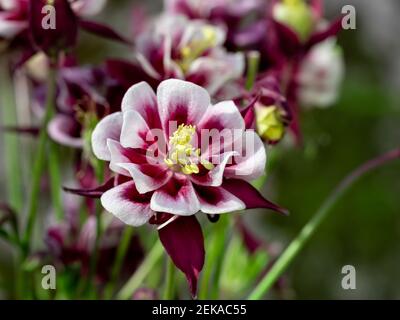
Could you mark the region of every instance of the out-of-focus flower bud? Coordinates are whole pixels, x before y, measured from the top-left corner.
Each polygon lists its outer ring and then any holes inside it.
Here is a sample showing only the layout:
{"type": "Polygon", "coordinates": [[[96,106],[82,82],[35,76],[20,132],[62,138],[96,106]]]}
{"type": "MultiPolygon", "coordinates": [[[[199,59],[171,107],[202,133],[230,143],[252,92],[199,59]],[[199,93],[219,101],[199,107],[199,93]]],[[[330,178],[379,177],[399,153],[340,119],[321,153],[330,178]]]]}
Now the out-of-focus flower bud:
{"type": "Polygon", "coordinates": [[[325,108],[330,106],[336,102],[341,84],[344,76],[345,70],[343,54],[341,49],[336,43],[336,38],[331,38],[315,46],[308,54],[302,63],[297,77],[298,89],[298,96],[301,105],[306,108],[315,107],[325,108]]]}
{"type": "Polygon", "coordinates": [[[75,45],[77,40],[78,28],[78,19],[71,7],[68,0],[30,0],[29,20],[31,36],[34,43],[39,49],[50,55],[55,55],[58,51],[65,50],[75,45]]]}
{"type": "Polygon", "coordinates": [[[255,108],[256,114],[256,121],[257,131],[263,140],[267,141],[272,143],[277,142],[283,138],[285,131],[285,127],[281,113],[279,108],[273,105],[271,106],[264,106],[257,104],[255,108]]]}
{"type": "Polygon", "coordinates": [[[282,0],[276,4],[273,9],[273,16],[275,20],[289,27],[294,30],[302,41],[306,41],[311,34],[315,23],[312,8],[307,4],[305,0],[282,0]]]}
{"type": "Polygon", "coordinates": [[[28,75],[37,81],[45,81],[48,75],[49,69],[47,56],[44,53],[40,52],[31,57],[25,64],[25,67],[28,75]]]}

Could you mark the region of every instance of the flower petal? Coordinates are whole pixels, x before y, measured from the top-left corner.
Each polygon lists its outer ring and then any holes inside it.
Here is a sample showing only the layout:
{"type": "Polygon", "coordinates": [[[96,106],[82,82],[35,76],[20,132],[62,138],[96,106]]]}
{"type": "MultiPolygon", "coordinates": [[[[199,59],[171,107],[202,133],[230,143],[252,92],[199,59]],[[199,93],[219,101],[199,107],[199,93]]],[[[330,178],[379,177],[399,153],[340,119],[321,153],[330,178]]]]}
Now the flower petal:
{"type": "Polygon", "coordinates": [[[242,200],[246,206],[246,209],[260,208],[264,208],[273,210],[281,213],[287,215],[288,211],[273,203],[263,197],[260,192],[249,183],[243,180],[235,179],[228,179],[224,181],[222,187],[226,190],[242,200]]]}
{"type": "Polygon", "coordinates": [[[8,13],[4,12],[0,12],[0,37],[6,39],[11,39],[28,27],[28,25],[27,21],[23,21],[11,20],[8,19],[8,13]]]}
{"type": "Polygon", "coordinates": [[[198,125],[198,130],[205,129],[210,129],[208,130],[216,129],[219,131],[226,129],[233,129],[244,130],[245,127],[244,120],[237,107],[233,101],[223,101],[209,107],[206,113],[198,125]]]}
{"type": "Polygon", "coordinates": [[[150,130],[147,124],[141,115],[135,111],[131,110],[123,113],[123,122],[120,140],[122,146],[126,148],[146,148],[153,140],[150,130]]]}
{"type": "Polygon", "coordinates": [[[207,187],[196,185],[194,187],[196,191],[199,201],[200,201],[201,211],[208,214],[219,214],[232,212],[246,209],[245,208],[245,204],[238,198],[232,194],[221,187],[207,187]]]}
{"type": "Polygon", "coordinates": [[[101,198],[101,202],[104,208],[125,223],[134,226],[139,226],[146,223],[154,213],[150,208],[149,202],[152,194],[139,194],[133,181],[130,181],[113,188],[103,194],[101,198]]]}
{"type": "Polygon", "coordinates": [[[107,0],[76,0],[78,1],[74,1],[71,5],[74,12],[80,16],[92,16],[97,14],[101,12],[101,10],[105,7],[107,0]]]}
{"type": "Polygon", "coordinates": [[[235,152],[226,152],[226,153],[209,158],[209,161],[216,166],[210,171],[206,170],[201,170],[199,174],[193,174],[189,176],[190,180],[194,183],[199,185],[216,187],[221,186],[225,169],[228,163],[232,161],[232,157],[237,153],[235,152]]]}
{"type": "Polygon", "coordinates": [[[242,143],[235,143],[235,147],[238,155],[234,156],[234,164],[226,167],[224,172],[224,176],[230,178],[237,178],[245,180],[249,182],[258,178],[264,174],[266,163],[266,153],[264,145],[259,136],[252,130],[247,130],[244,134],[242,143]]]}
{"type": "Polygon", "coordinates": [[[162,243],[167,252],[176,266],[185,274],[189,284],[192,296],[195,297],[197,290],[197,281],[204,264],[205,255],[204,244],[204,240],[200,224],[194,216],[188,217],[180,217],[159,230],[159,236],[162,243]]]}
{"type": "Polygon", "coordinates": [[[109,161],[111,160],[111,155],[107,145],[107,140],[111,139],[119,141],[123,122],[123,117],[121,112],[117,112],[107,116],[100,121],[95,128],[92,134],[92,145],[93,151],[96,157],[102,160],[109,161]]]}
{"type": "Polygon", "coordinates": [[[172,173],[166,166],[149,164],[149,163],[138,164],[130,163],[117,163],[116,165],[129,172],[129,173],[134,181],[139,192],[143,194],[158,189],[166,184],[170,180],[172,173]]]}
{"type": "Polygon", "coordinates": [[[56,142],[62,145],[74,148],[83,148],[83,140],[80,136],[80,127],[75,120],[71,117],[61,114],[54,117],[50,122],[48,126],[48,133],[51,138],[56,142]]]}
{"type": "Polygon", "coordinates": [[[187,178],[183,177],[183,178],[175,176],[174,178],[169,180],[162,188],[154,192],[151,201],[151,207],[153,211],[170,213],[172,214],[186,216],[192,215],[196,213],[200,210],[200,204],[191,182],[187,178]]]}
{"type": "Polygon", "coordinates": [[[145,82],[140,82],[140,83],[133,85],[126,93],[123,98],[122,103],[122,111],[126,112],[130,110],[136,111],[140,114],[151,129],[156,128],[161,128],[160,119],[158,112],[156,95],[151,87],[145,82]]]}
{"type": "Polygon", "coordinates": [[[167,137],[170,136],[170,126],[178,126],[181,124],[189,125],[190,124],[194,125],[198,124],[210,104],[210,97],[207,91],[201,87],[189,82],[175,79],[170,79],[162,82],[157,89],[157,95],[159,112],[163,127],[167,137]]]}

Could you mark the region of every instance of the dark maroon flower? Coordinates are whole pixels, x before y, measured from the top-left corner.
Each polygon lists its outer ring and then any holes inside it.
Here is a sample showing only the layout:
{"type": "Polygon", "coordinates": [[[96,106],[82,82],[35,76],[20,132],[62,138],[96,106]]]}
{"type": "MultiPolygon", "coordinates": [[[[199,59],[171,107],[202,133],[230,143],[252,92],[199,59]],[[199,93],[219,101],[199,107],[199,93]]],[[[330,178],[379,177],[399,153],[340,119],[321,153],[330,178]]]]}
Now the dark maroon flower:
{"type": "Polygon", "coordinates": [[[33,42],[36,47],[49,55],[54,56],[58,51],[65,50],[74,46],[77,40],[78,30],[78,19],[71,7],[68,0],[55,0],[51,1],[45,0],[30,0],[29,17],[29,26],[33,42]]]}

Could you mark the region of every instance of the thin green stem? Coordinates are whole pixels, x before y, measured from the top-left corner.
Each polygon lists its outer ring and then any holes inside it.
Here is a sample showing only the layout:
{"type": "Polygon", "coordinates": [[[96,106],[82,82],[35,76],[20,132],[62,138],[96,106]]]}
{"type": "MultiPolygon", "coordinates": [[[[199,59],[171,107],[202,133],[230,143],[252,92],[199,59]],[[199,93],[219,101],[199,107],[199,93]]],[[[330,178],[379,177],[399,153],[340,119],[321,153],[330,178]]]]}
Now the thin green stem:
{"type": "Polygon", "coordinates": [[[258,51],[250,51],[247,56],[247,62],[248,60],[247,67],[247,73],[246,82],[245,86],[247,90],[251,90],[255,82],[258,73],[259,65],[260,55],[258,51]]]}
{"type": "Polygon", "coordinates": [[[122,237],[118,247],[115,260],[112,268],[111,275],[111,280],[107,286],[105,292],[107,299],[111,299],[114,293],[115,288],[117,284],[118,279],[118,275],[119,275],[126,255],[134,233],[134,228],[130,226],[126,226],[122,235],[122,237]]]}
{"type": "Polygon", "coordinates": [[[46,103],[45,114],[39,136],[39,141],[34,162],[30,195],[27,223],[23,239],[24,250],[24,254],[27,255],[30,249],[30,243],[37,214],[39,199],[41,178],[44,170],[46,155],[46,148],[48,140],[47,127],[50,120],[54,112],[54,108],[56,91],[56,72],[55,68],[50,68],[48,77],[47,90],[47,99],[46,103]]]}
{"type": "MultiPolygon", "coordinates": [[[[9,204],[16,212],[20,213],[23,206],[23,187],[20,163],[20,156],[19,139],[17,134],[10,134],[12,133],[4,135],[4,153],[6,170],[5,170],[8,192],[8,200],[9,204]]],[[[12,82],[6,59],[3,56],[1,63],[0,82],[0,86],[2,102],[2,125],[5,127],[11,126],[12,127],[18,126],[17,113],[12,82]]]]}
{"type": "Polygon", "coordinates": [[[126,300],[131,298],[134,293],[140,286],[144,280],[161,258],[164,251],[160,241],[157,241],[151,250],[136,271],[120,291],[117,295],[117,300],[126,300]]]}
{"type": "Polygon", "coordinates": [[[389,162],[400,158],[400,149],[396,149],[367,162],[351,173],[344,179],[322,205],[316,213],[300,232],[298,236],[292,241],[275,263],[267,274],[263,278],[258,285],[248,297],[249,300],[257,300],[262,298],[266,294],[308,242],[324,220],[326,219],[329,213],[342,195],[361,177],[365,174],[389,162]]]}
{"type": "Polygon", "coordinates": [[[168,255],[167,256],[167,269],[165,281],[165,285],[163,297],[164,300],[170,300],[174,299],[175,295],[175,271],[176,269],[174,264],[168,255]]]}
{"type": "Polygon", "coordinates": [[[222,266],[224,254],[223,254],[227,238],[229,223],[228,219],[223,215],[221,215],[220,219],[215,226],[216,230],[213,230],[213,234],[209,243],[207,255],[201,283],[199,293],[199,299],[204,300],[209,298],[210,292],[210,283],[211,285],[212,296],[214,297],[218,295],[220,272],[222,266]],[[213,274],[214,276],[212,281],[213,274]]]}
{"type": "Polygon", "coordinates": [[[49,161],[50,179],[51,189],[52,203],[55,210],[56,217],[58,221],[62,221],[64,216],[64,212],[62,200],[62,196],[61,189],[62,191],[61,180],[59,158],[59,147],[54,142],[50,142],[50,147],[49,156],[48,163],[49,161]]]}

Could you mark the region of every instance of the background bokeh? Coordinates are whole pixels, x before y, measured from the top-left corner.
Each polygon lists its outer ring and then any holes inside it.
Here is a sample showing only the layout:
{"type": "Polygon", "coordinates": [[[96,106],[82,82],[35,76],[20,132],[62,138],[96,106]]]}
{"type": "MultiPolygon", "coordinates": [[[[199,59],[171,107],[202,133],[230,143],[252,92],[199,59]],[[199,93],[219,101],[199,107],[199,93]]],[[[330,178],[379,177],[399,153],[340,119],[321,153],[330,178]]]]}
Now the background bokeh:
{"type": "MultiPolygon", "coordinates": [[[[334,107],[322,110],[316,109],[305,111],[302,117],[302,127],[304,135],[304,145],[295,149],[284,144],[278,145],[265,189],[275,201],[290,209],[291,215],[286,217],[260,212],[250,212],[246,214],[246,220],[256,234],[271,243],[283,248],[299,231],[342,178],[363,162],[400,144],[400,43],[398,36],[400,25],[400,2],[396,0],[336,0],[326,2],[328,16],[332,18],[339,14],[343,5],[352,3],[357,9],[357,29],[341,32],[339,43],[343,46],[346,63],[346,77],[342,87],[341,98],[334,107]]],[[[342,198],[302,253],[297,258],[289,269],[287,298],[306,299],[400,299],[400,160],[368,175],[354,185],[350,191],[342,198]],[[346,264],[354,265],[357,272],[357,289],[346,291],[341,288],[342,268],[346,264]]],[[[125,24],[131,14],[130,8],[134,3],[144,5],[150,12],[156,12],[161,6],[161,1],[110,0],[108,8],[99,19],[107,22],[123,33],[131,33],[131,26],[125,24]]],[[[83,34],[79,54],[82,61],[101,61],[105,57],[121,57],[130,55],[118,45],[92,38],[88,42],[83,34]]],[[[5,283],[9,265],[9,252],[0,245],[0,280],[5,283]]],[[[0,194],[4,195],[3,164],[1,162],[0,181],[0,194]]]]}

